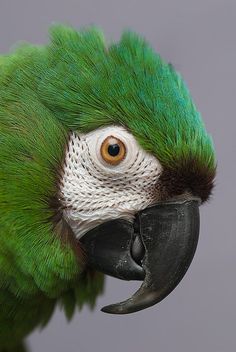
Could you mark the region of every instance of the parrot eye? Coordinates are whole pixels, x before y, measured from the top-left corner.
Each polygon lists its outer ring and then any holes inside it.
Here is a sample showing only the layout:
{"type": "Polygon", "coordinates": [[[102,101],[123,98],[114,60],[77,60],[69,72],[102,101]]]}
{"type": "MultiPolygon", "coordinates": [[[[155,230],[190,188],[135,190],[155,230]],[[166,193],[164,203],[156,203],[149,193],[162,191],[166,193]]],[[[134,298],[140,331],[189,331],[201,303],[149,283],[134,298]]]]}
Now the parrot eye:
{"type": "Polygon", "coordinates": [[[101,146],[101,155],[104,161],[112,165],[117,165],[125,158],[126,152],[126,148],[123,142],[119,139],[113,136],[108,136],[103,142],[101,146]]]}

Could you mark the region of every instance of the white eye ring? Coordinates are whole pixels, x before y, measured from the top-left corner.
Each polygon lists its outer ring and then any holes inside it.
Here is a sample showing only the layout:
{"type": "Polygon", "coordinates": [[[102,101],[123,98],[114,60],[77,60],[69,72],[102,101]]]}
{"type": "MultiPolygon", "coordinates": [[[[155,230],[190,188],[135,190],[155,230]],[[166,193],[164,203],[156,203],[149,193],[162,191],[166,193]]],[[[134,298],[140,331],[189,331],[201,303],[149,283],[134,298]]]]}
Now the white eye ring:
{"type": "Polygon", "coordinates": [[[95,151],[97,161],[99,162],[101,168],[108,170],[112,173],[119,173],[126,172],[130,164],[132,164],[136,156],[139,151],[139,147],[134,137],[126,129],[121,126],[110,126],[104,128],[98,129],[96,132],[98,135],[97,141],[92,146],[94,153],[95,151]],[[125,156],[120,162],[116,164],[108,163],[103,157],[101,153],[101,149],[104,142],[110,135],[116,138],[123,144],[125,151],[125,156]]]}

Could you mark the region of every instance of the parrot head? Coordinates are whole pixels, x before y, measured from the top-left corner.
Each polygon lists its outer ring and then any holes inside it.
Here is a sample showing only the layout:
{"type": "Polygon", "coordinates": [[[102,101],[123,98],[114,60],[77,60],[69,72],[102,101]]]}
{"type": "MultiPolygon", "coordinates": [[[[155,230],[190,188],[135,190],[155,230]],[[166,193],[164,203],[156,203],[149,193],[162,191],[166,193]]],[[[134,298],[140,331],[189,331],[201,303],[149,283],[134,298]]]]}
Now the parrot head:
{"type": "MultiPolygon", "coordinates": [[[[60,239],[69,242],[85,267],[125,280],[143,280],[139,290],[128,300],[102,308],[105,312],[121,314],[134,312],[153,305],[165,298],[177,285],[187,271],[196,249],[199,231],[199,205],[208,200],[213,188],[216,165],[213,143],[181,77],[170,64],[166,63],[141,37],[131,32],[124,32],[119,43],[107,45],[101,32],[94,28],[78,32],[71,28],[56,26],[51,29],[52,42],[45,48],[38,49],[24,56],[24,51],[29,53],[29,48],[23,49],[22,70],[15,75],[15,82],[22,79],[19,75],[24,75],[28,90],[18,94],[24,94],[24,101],[31,100],[31,110],[41,110],[35,105],[40,103],[46,111],[40,123],[49,124],[50,133],[46,129],[49,166],[45,167],[45,177],[41,173],[42,192],[38,187],[36,177],[32,183],[32,189],[37,188],[36,192],[47,193],[44,202],[50,211],[50,219],[54,232],[60,239]],[[50,178],[46,176],[50,168],[50,178]]],[[[39,142],[43,138],[38,132],[39,142]]],[[[35,129],[32,122],[31,130],[35,129]]]]}

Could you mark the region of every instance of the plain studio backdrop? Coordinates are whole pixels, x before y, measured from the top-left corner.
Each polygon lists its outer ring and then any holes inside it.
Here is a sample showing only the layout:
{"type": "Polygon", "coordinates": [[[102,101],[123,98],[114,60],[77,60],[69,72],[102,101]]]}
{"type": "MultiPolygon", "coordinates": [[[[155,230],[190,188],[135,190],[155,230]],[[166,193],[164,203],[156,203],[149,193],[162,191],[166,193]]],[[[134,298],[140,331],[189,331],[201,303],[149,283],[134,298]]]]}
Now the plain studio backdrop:
{"type": "Polygon", "coordinates": [[[105,294],[98,299],[96,309],[92,312],[86,308],[76,314],[71,323],[67,323],[63,313],[57,310],[50,324],[42,332],[36,331],[29,337],[28,342],[33,352],[71,352],[142,351],[179,352],[234,352],[236,348],[236,252],[235,214],[236,192],[235,184],[236,176],[235,159],[236,145],[236,1],[222,0],[139,0],[63,0],[0,0],[0,53],[6,53],[17,41],[24,40],[37,44],[42,44],[48,41],[47,31],[50,24],[57,22],[70,24],[78,28],[93,24],[100,26],[109,40],[118,40],[123,29],[129,28],[143,35],[160,54],[182,74],[203,117],[208,131],[213,136],[217,153],[218,170],[214,195],[209,203],[201,207],[201,228],[199,245],[194,260],[182,282],[163,302],[144,311],[125,316],[114,316],[99,312],[102,306],[125,299],[134,292],[139,284],[107,278],[105,294]]]}

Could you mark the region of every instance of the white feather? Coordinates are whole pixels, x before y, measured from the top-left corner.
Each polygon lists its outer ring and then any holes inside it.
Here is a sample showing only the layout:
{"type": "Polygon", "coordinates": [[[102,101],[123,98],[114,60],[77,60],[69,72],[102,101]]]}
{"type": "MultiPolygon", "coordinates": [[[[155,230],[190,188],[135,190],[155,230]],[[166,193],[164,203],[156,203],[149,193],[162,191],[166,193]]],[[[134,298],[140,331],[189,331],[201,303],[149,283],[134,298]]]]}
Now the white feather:
{"type": "Polygon", "coordinates": [[[106,221],[119,218],[126,219],[132,221],[136,212],[156,202],[158,197],[155,186],[162,169],[162,168],[157,158],[143,150],[131,133],[121,126],[108,126],[110,127],[101,128],[86,134],[81,134],[73,132],[70,136],[64,164],[64,173],[61,184],[61,200],[64,206],[64,216],[78,239],[89,230],[106,221]],[[102,142],[110,135],[119,138],[124,144],[126,148],[126,155],[122,162],[116,166],[108,164],[104,161],[100,153],[102,142]]]}

